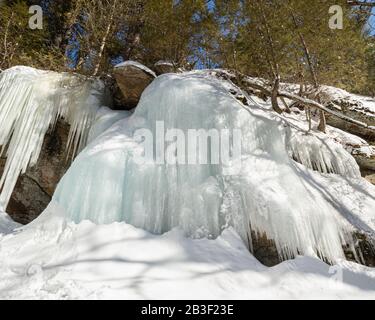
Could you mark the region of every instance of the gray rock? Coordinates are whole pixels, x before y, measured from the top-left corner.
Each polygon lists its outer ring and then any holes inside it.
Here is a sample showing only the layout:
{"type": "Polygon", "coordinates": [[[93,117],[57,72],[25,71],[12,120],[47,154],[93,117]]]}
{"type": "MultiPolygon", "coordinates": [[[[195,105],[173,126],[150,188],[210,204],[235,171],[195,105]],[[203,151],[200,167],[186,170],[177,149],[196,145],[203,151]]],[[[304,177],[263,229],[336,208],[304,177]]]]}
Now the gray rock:
{"type": "MultiPolygon", "coordinates": [[[[65,148],[69,131],[69,126],[64,122],[59,120],[53,132],[47,134],[45,138],[40,157],[36,166],[28,169],[27,172],[19,177],[6,211],[15,221],[26,225],[40,215],[49,203],[58,183],[69,167],[70,163],[66,158],[65,148]]],[[[0,164],[0,172],[2,172],[5,162],[3,158],[0,164]]]]}

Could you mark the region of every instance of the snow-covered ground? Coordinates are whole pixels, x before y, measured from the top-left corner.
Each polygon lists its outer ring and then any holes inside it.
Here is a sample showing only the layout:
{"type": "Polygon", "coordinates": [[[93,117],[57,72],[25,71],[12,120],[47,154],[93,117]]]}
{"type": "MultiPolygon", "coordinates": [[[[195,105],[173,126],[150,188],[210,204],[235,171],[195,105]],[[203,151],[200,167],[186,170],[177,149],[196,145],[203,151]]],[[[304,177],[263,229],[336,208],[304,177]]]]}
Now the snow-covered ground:
{"type": "MultiPolygon", "coordinates": [[[[299,257],[270,268],[261,265],[250,253],[233,229],[228,229],[216,240],[201,239],[195,240],[184,237],[180,229],[175,229],[163,235],[153,235],[145,231],[123,223],[116,223],[98,226],[86,220],[78,225],[71,223],[67,224],[54,213],[44,213],[43,219],[11,235],[0,237],[0,299],[205,299],[375,299],[375,270],[353,263],[342,261],[332,267],[313,257],[299,257]]],[[[51,205],[49,210],[54,211],[59,209],[51,205]]]]}

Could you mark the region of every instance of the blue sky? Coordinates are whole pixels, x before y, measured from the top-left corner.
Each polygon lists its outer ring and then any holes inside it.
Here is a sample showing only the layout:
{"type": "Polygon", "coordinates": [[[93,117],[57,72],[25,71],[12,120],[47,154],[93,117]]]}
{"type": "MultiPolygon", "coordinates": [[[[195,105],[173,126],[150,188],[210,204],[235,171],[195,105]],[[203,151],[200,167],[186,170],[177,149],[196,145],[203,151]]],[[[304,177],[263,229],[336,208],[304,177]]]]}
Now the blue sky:
{"type": "Polygon", "coordinates": [[[375,34],[375,8],[373,8],[372,12],[373,14],[370,19],[369,23],[372,27],[373,30],[372,31],[373,34],[375,34]]]}

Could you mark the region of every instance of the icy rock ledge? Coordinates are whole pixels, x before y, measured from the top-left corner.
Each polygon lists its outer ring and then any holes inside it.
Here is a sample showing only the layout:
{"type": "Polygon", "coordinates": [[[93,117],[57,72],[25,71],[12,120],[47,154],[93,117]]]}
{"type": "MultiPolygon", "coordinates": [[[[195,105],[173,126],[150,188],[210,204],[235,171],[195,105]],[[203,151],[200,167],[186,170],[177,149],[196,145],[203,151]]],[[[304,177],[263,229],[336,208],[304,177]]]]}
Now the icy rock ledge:
{"type": "Polygon", "coordinates": [[[25,172],[28,166],[36,165],[42,146],[44,137],[50,127],[54,126],[58,118],[64,118],[70,125],[70,131],[67,146],[67,155],[72,157],[85,146],[89,130],[97,111],[105,99],[104,86],[102,82],[96,79],[88,79],[78,75],[38,70],[28,67],[18,66],[6,70],[0,74],[0,141],[1,151],[7,158],[0,182],[0,206],[6,208],[19,175],[25,172]]]}
{"type": "Polygon", "coordinates": [[[333,151],[319,139],[313,140],[313,145],[301,135],[292,147],[282,119],[256,106],[245,106],[228,93],[229,83],[195,72],[182,74],[169,74],[158,77],[145,91],[134,114],[118,122],[98,136],[78,157],[59,185],[54,198],[69,219],[78,222],[87,219],[102,224],[121,220],[159,235],[179,226],[188,236],[215,238],[227,227],[233,227],[247,245],[251,246],[251,230],[258,234],[264,234],[274,241],[280,256],[286,258],[298,255],[319,255],[333,262],[344,258],[342,244],[352,244],[351,234],[353,230],[363,230],[372,234],[375,229],[375,192],[374,187],[359,177],[358,166],[354,165],[352,157],[337,145],[333,151]],[[165,128],[178,128],[186,132],[190,129],[211,129],[236,128],[242,131],[241,144],[242,148],[241,167],[236,162],[229,166],[237,175],[224,175],[225,167],[218,165],[162,165],[152,162],[142,165],[134,161],[134,153],[144,152],[145,145],[132,138],[137,129],[148,129],[155,134],[157,121],[164,121],[165,128]],[[304,162],[325,164],[328,173],[334,167],[341,175],[318,173],[293,161],[289,154],[291,147],[304,157],[304,162]],[[323,158],[316,159],[318,149],[323,158]]]}

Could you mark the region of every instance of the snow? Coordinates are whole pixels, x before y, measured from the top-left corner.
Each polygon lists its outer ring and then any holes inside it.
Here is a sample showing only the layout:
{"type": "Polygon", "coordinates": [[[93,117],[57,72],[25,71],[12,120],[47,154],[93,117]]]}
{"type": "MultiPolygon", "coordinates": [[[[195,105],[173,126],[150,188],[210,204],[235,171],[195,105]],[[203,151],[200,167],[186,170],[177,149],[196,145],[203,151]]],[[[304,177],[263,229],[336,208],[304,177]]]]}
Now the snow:
{"type": "Polygon", "coordinates": [[[104,86],[102,82],[94,79],[86,80],[77,75],[63,74],[38,70],[32,68],[19,66],[8,69],[0,74],[0,145],[7,158],[3,174],[0,181],[0,206],[6,208],[19,175],[25,172],[28,166],[36,165],[42,146],[44,137],[49,128],[53,127],[59,117],[64,117],[71,126],[68,140],[67,151],[72,157],[85,146],[89,129],[98,109],[102,105],[104,86]]]}
{"type": "MultiPolygon", "coordinates": [[[[1,238],[1,234],[8,234],[14,231],[16,228],[21,227],[21,225],[13,221],[0,207],[0,236],[1,238]]],[[[1,249],[1,244],[0,247],[1,249]]]]}
{"type": "Polygon", "coordinates": [[[375,299],[375,270],[351,262],[339,261],[337,265],[330,266],[315,258],[298,256],[295,260],[286,261],[272,268],[268,268],[259,263],[250,253],[233,229],[227,229],[215,240],[186,238],[178,227],[163,235],[153,235],[123,222],[106,225],[96,225],[86,220],[78,224],[68,223],[58,215],[59,207],[52,203],[43,216],[36,222],[10,235],[0,237],[0,299],[375,299]]]}
{"type": "Polygon", "coordinates": [[[153,71],[147,67],[140,63],[135,61],[128,60],[128,61],[123,62],[116,65],[115,68],[119,68],[129,66],[137,68],[142,70],[156,78],[157,76],[154,71],[153,71]]]}
{"type": "Polygon", "coordinates": [[[154,64],[156,65],[154,66],[160,66],[164,65],[172,67],[174,67],[174,64],[173,63],[169,61],[160,60],[154,64]]]}
{"type": "Polygon", "coordinates": [[[53,199],[60,205],[68,218],[78,223],[87,219],[99,224],[118,222],[122,221],[156,234],[161,234],[178,227],[187,235],[193,238],[217,238],[225,228],[231,227],[240,235],[244,242],[251,247],[252,230],[273,240],[281,257],[290,258],[300,254],[314,256],[320,255],[331,261],[337,261],[344,258],[342,247],[343,243],[352,244],[351,234],[354,229],[373,235],[375,228],[375,191],[373,186],[361,179],[358,167],[352,157],[338,143],[334,144],[309,135],[292,132],[278,116],[254,105],[246,107],[228,93],[228,84],[203,74],[195,72],[178,75],[169,74],[159,77],[146,89],[134,114],[117,122],[93,141],[78,157],[60,183],[53,199]],[[216,165],[200,165],[192,166],[181,164],[169,165],[157,163],[153,160],[141,165],[135,161],[134,155],[144,152],[145,144],[135,141],[134,134],[138,128],[147,128],[156,133],[156,121],[164,120],[165,128],[179,128],[185,132],[189,129],[211,129],[236,128],[242,131],[242,158],[226,166],[216,165]],[[308,169],[317,165],[323,172],[335,172],[339,174],[324,174],[308,169]],[[292,160],[291,150],[296,154],[305,166],[298,164],[292,160]],[[227,171],[236,173],[228,176],[227,171]]]}

